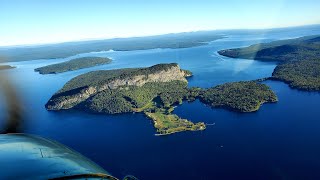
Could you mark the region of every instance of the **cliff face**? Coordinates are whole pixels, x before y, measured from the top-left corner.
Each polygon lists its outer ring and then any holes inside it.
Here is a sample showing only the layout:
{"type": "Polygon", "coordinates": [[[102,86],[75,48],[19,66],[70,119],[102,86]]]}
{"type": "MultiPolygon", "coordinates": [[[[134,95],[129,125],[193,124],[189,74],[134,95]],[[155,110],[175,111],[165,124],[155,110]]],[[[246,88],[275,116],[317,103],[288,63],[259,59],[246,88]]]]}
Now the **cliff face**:
{"type": "MultiPolygon", "coordinates": [[[[125,86],[142,86],[147,83],[152,82],[168,82],[177,80],[187,82],[186,77],[191,75],[187,71],[181,70],[177,64],[165,64],[166,68],[160,68],[164,65],[160,64],[161,65],[156,65],[149,68],[143,68],[141,69],[144,73],[139,73],[139,69],[132,74],[126,75],[120,73],[118,78],[107,79],[102,77],[94,77],[96,76],[89,77],[94,79],[97,78],[102,80],[96,84],[88,85],[83,85],[82,87],[69,90],[69,91],[57,93],[47,102],[46,107],[49,110],[56,110],[69,109],[74,107],[78,105],[82,102],[102,91],[109,89],[116,89],[125,86]],[[147,70],[152,69],[152,72],[147,70]],[[145,72],[150,72],[146,74],[145,72]]],[[[74,80],[72,83],[77,84],[74,80]]],[[[104,71],[107,73],[109,71],[104,71]]],[[[78,79],[81,81],[81,78],[78,79]]]]}

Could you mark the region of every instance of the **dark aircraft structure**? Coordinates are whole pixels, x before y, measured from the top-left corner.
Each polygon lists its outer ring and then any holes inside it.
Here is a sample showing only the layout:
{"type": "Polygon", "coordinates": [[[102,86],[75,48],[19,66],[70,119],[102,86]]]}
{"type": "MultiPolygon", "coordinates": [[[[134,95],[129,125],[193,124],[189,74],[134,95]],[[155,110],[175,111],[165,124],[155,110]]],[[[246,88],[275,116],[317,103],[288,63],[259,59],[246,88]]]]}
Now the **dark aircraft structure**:
{"type": "MultiPolygon", "coordinates": [[[[14,89],[10,86],[9,82],[0,77],[0,87],[4,96],[8,113],[8,120],[5,121],[4,130],[0,135],[0,180],[20,179],[41,180],[49,179],[47,180],[84,179],[95,179],[118,180],[118,179],[90,160],[79,153],[55,141],[32,135],[21,133],[21,110],[19,101],[15,93],[14,89]]],[[[125,180],[136,180],[138,179],[132,176],[127,176],[122,179],[125,180]]]]}

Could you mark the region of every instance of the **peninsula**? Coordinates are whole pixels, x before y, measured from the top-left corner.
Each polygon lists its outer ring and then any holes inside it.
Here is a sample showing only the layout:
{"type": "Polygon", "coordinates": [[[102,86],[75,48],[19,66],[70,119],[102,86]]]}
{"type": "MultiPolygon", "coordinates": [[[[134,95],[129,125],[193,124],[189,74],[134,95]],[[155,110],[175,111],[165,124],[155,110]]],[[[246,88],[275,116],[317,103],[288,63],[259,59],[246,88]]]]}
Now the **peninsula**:
{"type": "Polygon", "coordinates": [[[74,59],[64,62],[50,65],[38,68],[35,69],[35,71],[40,73],[41,74],[54,74],[61,73],[69,71],[73,71],[75,70],[87,68],[95,66],[107,64],[111,63],[112,60],[108,58],[100,57],[81,57],[83,58],[78,58],[74,59]]]}
{"type": "Polygon", "coordinates": [[[185,77],[189,76],[191,72],[182,70],[177,64],[160,64],[147,68],[139,68],[123,69],[99,71],[90,72],[79,76],[67,82],[65,86],[52,97],[46,105],[47,110],[56,110],[76,108],[95,113],[102,113],[111,114],[133,112],[143,112],[154,121],[154,125],[159,134],[170,134],[176,132],[191,130],[205,130],[205,123],[199,123],[195,124],[187,120],[182,119],[175,115],[171,114],[172,105],[178,101],[175,97],[166,95],[177,92],[183,92],[187,90],[187,81],[185,77]]]}
{"type": "Polygon", "coordinates": [[[204,130],[206,127],[204,122],[196,123],[183,119],[172,113],[174,109],[175,105],[181,104],[183,100],[191,101],[198,99],[207,104],[213,107],[219,106],[234,110],[245,112],[249,112],[256,111],[263,102],[275,102],[277,98],[275,94],[265,85],[254,82],[245,82],[231,83],[207,89],[195,88],[187,88],[187,77],[192,75],[191,71],[183,70],[175,63],[169,64],[160,64],[145,68],[134,68],[110,70],[95,71],[80,75],[72,79],[64,85],[64,87],[52,96],[45,106],[47,110],[56,111],[70,109],[78,109],[93,113],[115,114],[119,113],[140,112],[144,113],[148,118],[152,119],[158,135],[165,135],[183,131],[191,131],[204,130]],[[228,97],[225,101],[221,100],[228,97]]]}
{"type": "Polygon", "coordinates": [[[280,63],[275,69],[270,79],[279,80],[283,81],[289,84],[290,87],[308,91],[320,91],[320,35],[316,36],[310,36],[293,39],[270,42],[270,43],[257,44],[249,46],[250,47],[232,49],[222,50],[218,52],[221,55],[233,58],[239,58],[252,59],[264,61],[277,61],[280,63]]]}

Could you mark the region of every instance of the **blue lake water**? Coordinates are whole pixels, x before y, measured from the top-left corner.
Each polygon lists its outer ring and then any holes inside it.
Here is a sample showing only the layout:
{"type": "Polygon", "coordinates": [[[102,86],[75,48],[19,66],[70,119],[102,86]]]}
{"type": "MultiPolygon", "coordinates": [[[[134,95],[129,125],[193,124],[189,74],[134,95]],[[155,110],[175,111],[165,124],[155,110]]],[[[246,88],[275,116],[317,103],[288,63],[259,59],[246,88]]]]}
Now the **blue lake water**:
{"type": "MultiPolygon", "coordinates": [[[[122,68],[127,67],[145,67],[160,63],[166,63],[177,62],[182,68],[190,70],[195,74],[189,80],[189,86],[209,87],[228,82],[257,79],[270,76],[276,64],[242,59],[232,59],[219,56],[216,52],[221,49],[245,46],[256,43],[320,33],[314,30],[312,31],[271,33],[267,34],[242,35],[232,34],[227,38],[212,42],[205,46],[182,49],[159,49],[124,52],[102,52],[81,54],[76,56],[92,56],[109,57],[114,60],[112,64],[54,75],[41,75],[33,71],[35,68],[54,63],[65,61],[74,57],[62,59],[25,61],[10,63],[18,68],[0,72],[1,77],[7,76],[13,83],[23,103],[25,114],[26,132],[53,139],[73,148],[91,159],[116,176],[121,177],[128,174],[134,175],[141,179],[320,179],[320,113],[320,93],[303,92],[291,89],[284,83],[272,81],[264,82],[275,91],[279,98],[279,103],[263,105],[259,111],[254,113],[238,113],[218,108],[212,109],[197,101],[190,103],[186,102],[176,108],[175,113],[194,122],[203,121],[207,123],[215,123],[214,127],[209,125],[206,130],[201,132],[184,132],[166,136],[154,136],[155,132],[152,122],[142,114],[102,115],[96,115],[75,111],[49,112],[45,110],[44,105],[52,95],[64,85],[67,81],[76,76],[93,70],[122,68]]],[[[0,105],[2,112],[4,107],[0,105]]]]}

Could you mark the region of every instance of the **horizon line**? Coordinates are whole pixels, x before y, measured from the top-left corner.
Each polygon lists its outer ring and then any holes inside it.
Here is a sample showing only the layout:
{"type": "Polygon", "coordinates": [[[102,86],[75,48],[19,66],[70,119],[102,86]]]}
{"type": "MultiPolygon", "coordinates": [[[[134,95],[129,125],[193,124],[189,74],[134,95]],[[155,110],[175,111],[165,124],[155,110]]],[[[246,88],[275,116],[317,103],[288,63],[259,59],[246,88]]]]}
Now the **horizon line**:
{"type": "Polygon", "coordinates": [[[55,45],[67,43],[80,42],[99,41],[109,40],[120,39],[137,38],[141,38],[157,36],[168,35],[176,34],[189,33],[203,32],[216,31],[232,31],[259,30],[271,30],[278,29],[295,28],[307,26],[320,26],[320,23],[315,24],[296,25],[290,26],[275,27],[265,28],[242,28],[222,29],[210,29],[204,30],[206,29],[201,30],[187,31],[176,32],[159,34],[153,34],[142,36],[144,35],[138,36],[124,36],[120,37],[114,36],[116,37],[102,38],[91,38],[79,39],[63,41],[62,41],[40,43],[20,44],[12,45],[0,45],[0,49],[10,48],[29,47],[42,46],[51,45],[55,45]]]}

